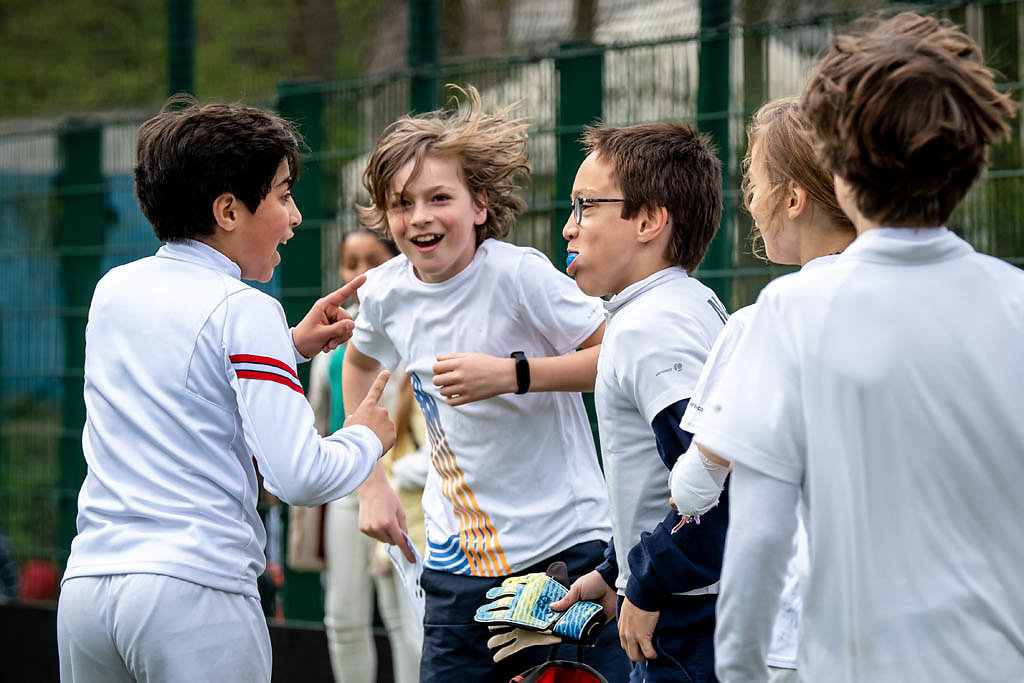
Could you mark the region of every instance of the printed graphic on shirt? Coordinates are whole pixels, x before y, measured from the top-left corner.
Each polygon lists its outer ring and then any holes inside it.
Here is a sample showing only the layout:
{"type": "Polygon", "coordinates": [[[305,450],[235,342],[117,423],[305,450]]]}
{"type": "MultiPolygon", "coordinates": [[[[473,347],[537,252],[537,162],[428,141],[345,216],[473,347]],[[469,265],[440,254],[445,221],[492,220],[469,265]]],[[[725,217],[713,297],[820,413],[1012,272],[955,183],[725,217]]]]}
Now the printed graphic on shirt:
{"type": "Polygon", "coordinates": [[[277,359],[271,357],[248,354],[236,354],[229,357],[239,379],[251,379],[275,382],[291,389],[303,395],[303,390],[299,382],[297,373],[291,366],[277,359]]]}
{"type": "Polygon", "coordinates": [[[498,539],[498,535],[488,515],[481,510],[474,494],[465,481],[465,475],[458,463],[445,435],[434,398],[426,393],[416,373],[410,373],[415,397],[426,419],[431,446],[430,456],[433,467],[440,477],[442,494],[448,500],[459,523],[459,533],[439,545],[428,539],[428,552],[425,564],[428,568],[459,574],[471,574],[475,576],[504,576],[512,573],[498,539]]]}
{"type": "Polygon", "coordinates": [[[467,556],[463,551],[459,543],[459,535],[453,535],[442,544],[435,543],[428,538],[427,543],[428,556],[425,563],[429,568],[454,574],[470,575],[471,570],[467,556]]]}

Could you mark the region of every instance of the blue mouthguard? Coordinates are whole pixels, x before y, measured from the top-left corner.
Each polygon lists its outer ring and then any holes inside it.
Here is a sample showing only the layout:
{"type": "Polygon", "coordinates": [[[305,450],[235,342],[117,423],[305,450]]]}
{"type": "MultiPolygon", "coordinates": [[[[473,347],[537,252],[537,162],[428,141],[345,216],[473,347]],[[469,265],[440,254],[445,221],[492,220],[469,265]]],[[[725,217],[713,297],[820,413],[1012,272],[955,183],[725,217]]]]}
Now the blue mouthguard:
{"type": "Polygon", "coordinates": [[[578,255],[578,253],[572,252],[574,253],[569,253],[566,258],[566,267],[568,267],[575,259],[578,255]]]}

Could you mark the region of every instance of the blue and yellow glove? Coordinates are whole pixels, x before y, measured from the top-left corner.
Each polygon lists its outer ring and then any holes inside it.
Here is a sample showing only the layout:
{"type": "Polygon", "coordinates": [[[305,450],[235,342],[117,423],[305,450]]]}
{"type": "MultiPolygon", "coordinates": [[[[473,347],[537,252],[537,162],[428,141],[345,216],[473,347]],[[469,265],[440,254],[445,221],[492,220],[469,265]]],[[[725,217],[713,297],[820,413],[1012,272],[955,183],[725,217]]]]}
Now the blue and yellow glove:
{"type": "Polygon", "coordinates": [[[563,598],[568,592],[567,587],[550,575],[566,575],[564,563],[554,563],[546,573],[536,573],[508,578],[499,586],[488,591],[485,596],[491,601],[478,608],[474,621],[488,625],[496,635],[487,643],[490,648],[500,648],[494,655],[496,661],[524,647],[565,641],[583,644],[594,644],[605,622],[601,606],[588,600],[574,603],[565,613],[550,609],[549,604],[563,598]],[[509,629],[495,627],[509,627],[530,631],[546,637],[528,636],[524,634],[509,638],[509,629]],[[502,652],[502,646],[510,648],[509,652],[502,652]]]}

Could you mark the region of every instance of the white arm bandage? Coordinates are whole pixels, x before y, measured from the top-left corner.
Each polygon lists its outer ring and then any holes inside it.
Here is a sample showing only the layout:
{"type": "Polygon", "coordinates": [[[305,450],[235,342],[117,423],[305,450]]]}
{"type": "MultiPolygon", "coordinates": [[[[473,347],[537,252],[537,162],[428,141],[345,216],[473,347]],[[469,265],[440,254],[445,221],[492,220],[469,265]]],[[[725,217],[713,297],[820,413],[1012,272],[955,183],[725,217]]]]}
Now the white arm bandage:
{"type": "Polygon", "coordinates": [[[702,454],[694,443],[676,462],[669,477],[669,484],[672,498],[680,515],[690,517],[702,515],[717,505],[724,483],[729,471],[729,467],[720,465],[708,459],[702,454]]]}

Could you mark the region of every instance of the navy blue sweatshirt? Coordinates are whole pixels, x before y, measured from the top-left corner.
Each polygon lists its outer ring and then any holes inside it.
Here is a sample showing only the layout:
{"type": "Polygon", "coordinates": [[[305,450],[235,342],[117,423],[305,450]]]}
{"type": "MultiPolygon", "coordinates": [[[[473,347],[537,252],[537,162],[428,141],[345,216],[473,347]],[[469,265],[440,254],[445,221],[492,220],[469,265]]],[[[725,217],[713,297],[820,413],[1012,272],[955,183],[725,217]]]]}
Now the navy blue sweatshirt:
{"type": "MultiPolygon", "coordinates": [[[[680,516],[668,507],[664,520],[651,531],[642,533],[640,540],[627,554],[631,575],[626,587],[626,597],[638,608],[649,611],[661,611],[669,594],[691,591],[719,581],[728,519],[728,484],[717,506],[701,517],[699,523],[690,522],[673,534],[671,530],[680,521],[680,516]]],[[[684,400],[668,406],[657,415],[652,423],[658,446],[659,455],[669,472],[679,457],[690,445],[693,435],[678,427],[688,402],[684,400]]],[[[605,553],[605,561],[596,569],[613,589],[618,572],[613,539],[605,553]]]]}

